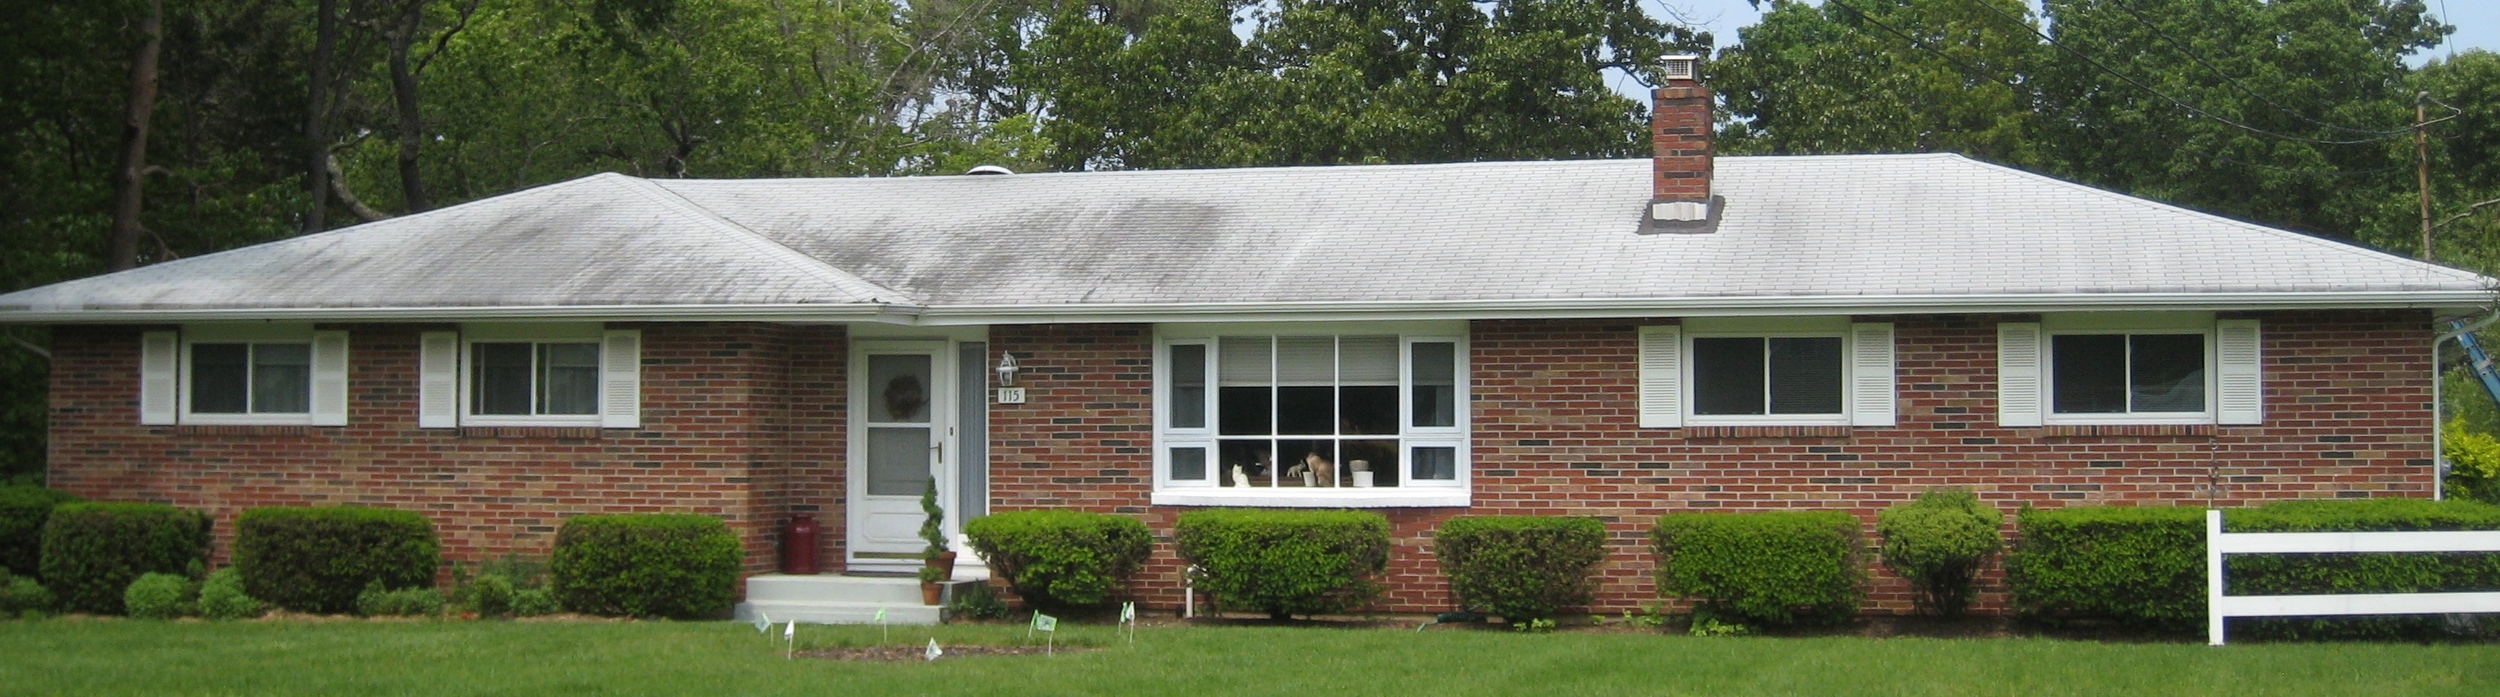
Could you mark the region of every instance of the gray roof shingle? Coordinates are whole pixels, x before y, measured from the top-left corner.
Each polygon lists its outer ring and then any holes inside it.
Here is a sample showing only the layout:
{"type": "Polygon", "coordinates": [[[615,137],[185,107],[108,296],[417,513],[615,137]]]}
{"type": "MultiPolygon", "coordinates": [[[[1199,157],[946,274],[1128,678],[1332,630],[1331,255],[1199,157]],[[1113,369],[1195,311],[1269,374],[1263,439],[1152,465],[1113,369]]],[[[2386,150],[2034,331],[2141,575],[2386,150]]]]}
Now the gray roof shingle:
{"type": "Polygon", "coordinates": [[[526,306],[900,306],[928,312],[982,308],[1064,313],[1094,307],[1314,307],[1336,302],[1423,306],[1597,302],[1673,313],[1685,305],[1736,308],[1803,299],[1879,307],[1896,298],[2107,298],[2278,297],[2371,294],[2387,305],[2465,304],[2494,286],[2490,278],[2341,243],[2212,216],[1949,155],[1720,157],[1715,190],[1728,201],[1717,233],[1637,235],[1650,187],[1648,159],[891,178],[649,181],[605,174],[432,212],[0,296],[0,319],[61,313],[228,308],[480,308],[526,306]]]}

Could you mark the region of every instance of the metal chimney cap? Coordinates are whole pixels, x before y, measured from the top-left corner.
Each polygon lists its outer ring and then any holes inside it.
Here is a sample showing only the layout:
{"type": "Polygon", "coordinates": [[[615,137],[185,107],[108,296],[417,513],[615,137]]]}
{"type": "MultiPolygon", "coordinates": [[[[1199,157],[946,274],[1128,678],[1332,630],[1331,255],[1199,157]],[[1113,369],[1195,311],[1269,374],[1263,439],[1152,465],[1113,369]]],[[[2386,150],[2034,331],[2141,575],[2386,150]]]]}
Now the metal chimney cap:
{"type": "Polygon", "coordinates": [[[1697,66],[1700,56],[1693,54],[1675,54],[1662,57],[1665,75],[1669,80],[1697,80],[1697,66]]]}

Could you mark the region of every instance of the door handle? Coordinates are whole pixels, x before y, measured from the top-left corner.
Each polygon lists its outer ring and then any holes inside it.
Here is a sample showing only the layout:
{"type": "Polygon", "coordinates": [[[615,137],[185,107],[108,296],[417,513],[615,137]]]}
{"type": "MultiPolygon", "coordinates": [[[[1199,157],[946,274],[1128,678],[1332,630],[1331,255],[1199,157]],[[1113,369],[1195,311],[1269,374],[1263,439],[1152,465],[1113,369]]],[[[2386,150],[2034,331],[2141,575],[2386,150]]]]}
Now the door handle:
{"type": "Polygon", "coordinates": [[[939,465],[944,465],[944,444],[942,441],[932,445],[931,448],[935,454],[935,463],[939,465]]]}

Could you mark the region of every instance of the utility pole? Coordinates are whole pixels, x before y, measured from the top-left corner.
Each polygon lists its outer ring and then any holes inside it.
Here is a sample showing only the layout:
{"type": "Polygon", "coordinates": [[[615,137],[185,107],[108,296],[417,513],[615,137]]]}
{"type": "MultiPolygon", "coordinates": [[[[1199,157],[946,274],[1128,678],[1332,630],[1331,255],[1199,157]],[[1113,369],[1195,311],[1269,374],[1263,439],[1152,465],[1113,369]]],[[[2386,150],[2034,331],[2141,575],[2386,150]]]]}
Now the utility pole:
{"type": "Polygon", "coordinates": [[[2431,95],[2426,91],[2417,92],[2416,113],[2417,183],[2419,191],[2419,214],[2422,239],[2420,253],[2420,258],[2425,261],[2433,260],[2433,233],[2431,217],[2431,196],[2428,185],[2427,136],[2426,107],[2431,95]]]}

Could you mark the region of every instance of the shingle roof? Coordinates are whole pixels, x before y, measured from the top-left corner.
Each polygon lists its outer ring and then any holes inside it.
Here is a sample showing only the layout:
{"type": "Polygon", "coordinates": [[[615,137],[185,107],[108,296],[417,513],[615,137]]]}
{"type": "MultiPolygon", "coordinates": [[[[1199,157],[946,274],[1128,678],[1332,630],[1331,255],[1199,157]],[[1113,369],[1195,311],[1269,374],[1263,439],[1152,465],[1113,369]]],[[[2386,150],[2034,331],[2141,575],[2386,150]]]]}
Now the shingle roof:
{"type": "Polygon", "coordinates": [[[0,315],[200,308],[475,308],[529,306],[892,306],[923,312],[975,310],[1082,314],[1090,308],[1315,308],[1344,303],[1425,308],[1588,304],[1671,313],[1690,307],[1739,308],[1801,302],[1863,307],[2035,298],[2046,306],[2099,296],[2109,305],[2252,302],[2408,306],[2472,304],[2488,293],[2492,279],[2355,246],[2198,213],[1946,154],[1719,158],[1714,188],[1727,202],[1716,233],[1638,235],[1649,192],[1649,160],[1523,162],[896,178],[648,181],[607,174],[373,224],[0,296],[0,315]]]}

